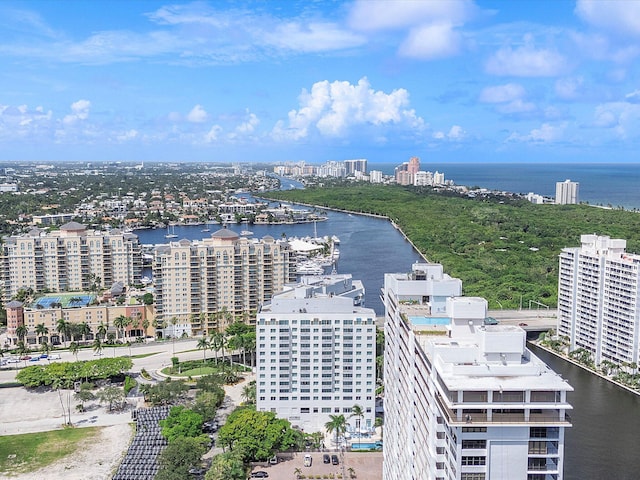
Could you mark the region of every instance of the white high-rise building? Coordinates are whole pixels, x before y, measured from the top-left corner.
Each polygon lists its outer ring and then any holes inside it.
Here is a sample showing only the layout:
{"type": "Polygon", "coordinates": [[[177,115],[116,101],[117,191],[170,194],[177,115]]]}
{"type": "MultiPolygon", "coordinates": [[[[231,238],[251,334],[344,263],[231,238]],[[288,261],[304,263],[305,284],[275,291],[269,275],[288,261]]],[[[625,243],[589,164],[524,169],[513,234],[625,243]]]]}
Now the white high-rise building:
{"type": "Polygon", "coordinates": [[[373,183],[382,183],[383,179],[383,172],[378,170],[372,170],[370,173],[370,182],[373,183]]]}
{"type": "Polygon", "coordinates": [[[304,282],[287,288],[262,307],[257,316],[256,335],[257,367],[257,410],[271,411],[307,432],[322,431],[332,415],[344,415],[349,423],[348,430],[372,428],[374,424],[376,373],[375,357],[376,339],[375,311],[361,306],[364,290],[361,282],[352,280],[350,274],[306,278],[304,282]],[[361,406],[365,415],[361,418],[351,417],[352,409],[355,405],[361,406]]]}
{"type": "Polygon", "coordinates": [[[577,204],[578,202],[579,182],[573,182],[568,179],[563,182],[556,182],[556,189],[555,204],[577,204]]]}
{"type": "Polygon", "coordinates": [[[625,253],[626,241],[621,239],[612,239],[607,236],[581,235],[581,247],[563,249],[560,255],[558,297],[558,334],[570,338],[570,350],[585,348],[593,354],[593,359],[597,365],[605,360],[620,364],[624,362],[637,364],[640,360],[639,352],[640,344],[640,255],[625,253]]]}
{"type": "Polygon", "coordinates": [[[423,479],[428,480],[561,480],[563,475],[564,429],[570,426],[566,393],[573,389],[526,348],[526,332],[518,326],[485,325],[487,302],[483,298],[459,297],[461,282],[442,274],[440,265],[417,264],[410,274],[386,274],[384,287],[385,317],[385,416],[383,480],[423,479]]]}

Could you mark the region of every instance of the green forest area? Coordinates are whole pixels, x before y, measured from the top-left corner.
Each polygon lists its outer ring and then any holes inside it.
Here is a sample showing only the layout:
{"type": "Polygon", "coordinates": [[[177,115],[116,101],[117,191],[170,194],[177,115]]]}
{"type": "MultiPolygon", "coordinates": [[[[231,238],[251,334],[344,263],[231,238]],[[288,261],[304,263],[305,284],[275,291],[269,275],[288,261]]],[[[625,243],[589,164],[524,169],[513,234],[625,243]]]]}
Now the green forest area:
{"type": "Polygon", "coordinates": [[[585,205],[535,205],[525,200],[499,195],[472,198],[450,191],[437,192],[427,187],[412,187],[369,185],[352,185],[335,187],[269,192],[269,198],[318,206],[386,216],[399,227],[429,261],[441,263],[450,275],[462,279],[464,296],[482,296],[488,300],[490,309],[534,308],[539,308],[535,301],[554,309],[557,301],[558,256],[562,248],[579,246],[581,234],[598,234],[627,240],[627,252],[640,253],[640,214],[635,212],[606,209],[585,205]]]}

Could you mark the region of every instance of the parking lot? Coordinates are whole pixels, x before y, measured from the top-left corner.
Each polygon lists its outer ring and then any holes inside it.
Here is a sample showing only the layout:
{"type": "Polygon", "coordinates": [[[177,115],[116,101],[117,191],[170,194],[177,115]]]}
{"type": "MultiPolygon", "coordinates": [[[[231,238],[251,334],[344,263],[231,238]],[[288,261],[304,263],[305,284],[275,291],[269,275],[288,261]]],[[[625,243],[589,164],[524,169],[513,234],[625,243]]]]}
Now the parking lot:
{"type": "MultiPolygon", "coordinates": [[[[326,478],[332,473],[334,479],[352,479],[349,468],[353,469],[355,476],[358,480],[382,480],[382,452],[365,453],[359,452],[347,452],[343,454],[337,453],[341,463],[337,465],[323,463],[323,452],[300,452],[293,455],[293,458],[282,461],[275,465],[264,464],[253,468],[252,472],[263,471],[268,473],[270,479],[277,479],[296,478],[295,474],[297,469],[308,478],[312,475],[312,478],[326,478]],[[304,454],[311,454],[312,462],[310,467],[304,467],[304,454]]],[[[336,452],[325,452],[332,456],[336,452]]]]}

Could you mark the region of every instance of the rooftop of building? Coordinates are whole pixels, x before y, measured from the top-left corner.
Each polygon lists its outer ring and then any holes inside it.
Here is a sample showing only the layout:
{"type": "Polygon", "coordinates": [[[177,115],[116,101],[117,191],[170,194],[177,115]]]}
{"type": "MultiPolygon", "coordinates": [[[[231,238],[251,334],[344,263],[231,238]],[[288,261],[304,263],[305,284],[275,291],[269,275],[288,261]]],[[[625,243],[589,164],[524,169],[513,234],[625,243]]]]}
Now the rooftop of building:
{"type": "Polygon", "coordinates": [[[369,318],[375,320],[375,313],[373,309],[358,306],[354,306],[352,299],[348,297],[334,296],[328,296],[305,298],[299,298],[283,296],[274,296],[271,302],[262,306],[258,315],[267,313],[278,314],[291,314],[295,313],[312,314],[359,314],[363,317],[369,318]]]}

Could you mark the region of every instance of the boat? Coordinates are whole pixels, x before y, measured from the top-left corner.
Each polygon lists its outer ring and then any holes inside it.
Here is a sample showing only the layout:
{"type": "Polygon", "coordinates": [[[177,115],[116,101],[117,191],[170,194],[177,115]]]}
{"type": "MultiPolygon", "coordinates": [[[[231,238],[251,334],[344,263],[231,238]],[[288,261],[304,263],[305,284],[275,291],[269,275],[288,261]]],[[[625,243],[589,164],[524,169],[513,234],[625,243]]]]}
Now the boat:
{"type": "Polygon", "coordinates": [[[246,230],[242,230],[240,233],[241,236],[249,236],[253,235],[253,232],[251,231],[246,230]]]}
{"type": "Polygon", "coordinates": [[[208,228],[204,228],[200,231],[203,232],[208,232],[211,230],[208,228]]]}
{"type": "Polygon", "coordinates": [[[311,261],[307,261],[297,266],[296,270],[298,275],[320,275],[324,274],[324,268],[316,262],[311,261]]]}
{"type": "Polygon", "coordinates": [[[168,226],[167,229],[167,233],[165,236],[165,238],[177,238],[178,236],[179,235],[175,234],[175,226],[168,226]]]}

